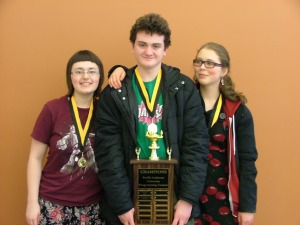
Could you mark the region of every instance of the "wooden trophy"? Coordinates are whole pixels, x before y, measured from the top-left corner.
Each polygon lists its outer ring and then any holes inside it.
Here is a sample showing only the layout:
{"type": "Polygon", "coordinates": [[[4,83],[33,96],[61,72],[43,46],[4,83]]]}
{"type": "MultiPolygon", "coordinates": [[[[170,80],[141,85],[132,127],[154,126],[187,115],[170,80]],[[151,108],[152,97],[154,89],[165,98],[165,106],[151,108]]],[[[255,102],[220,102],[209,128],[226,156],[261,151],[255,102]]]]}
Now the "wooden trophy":
{"type": "Polygon", "coordinates": [[[129,162],[133,165],[134,185],[134,195],[135,217],[135,222],[137,225],[150,224],[152,225],[161,224],[167,225],[172,223],[173,219],[174,195],[174,166],[177,162],[177,160],[171,158],[171,149],[168,148],[167,151],[169,158],[161,161],[157,156],[156,151],[159,147],[156,142],[158,138],[162,138],[162,133],[159,135],[156,134],[156,130],[154,128],[154,132],[151,132],[151,123],[145,136],[153,142],[149,147],[151,150],[151,156],[147,159],[139,159],[140,149],[136,148],[137,159],[132,160],[129,162]]]}

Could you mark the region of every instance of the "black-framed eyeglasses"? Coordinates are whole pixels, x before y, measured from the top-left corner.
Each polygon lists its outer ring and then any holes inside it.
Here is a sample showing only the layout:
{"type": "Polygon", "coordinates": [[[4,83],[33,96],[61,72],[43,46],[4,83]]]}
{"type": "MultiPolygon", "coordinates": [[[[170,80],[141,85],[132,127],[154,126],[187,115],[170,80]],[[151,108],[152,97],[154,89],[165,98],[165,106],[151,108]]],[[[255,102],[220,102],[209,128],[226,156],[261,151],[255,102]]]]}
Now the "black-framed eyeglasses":
{"type": "Polygon", "coordinates": [[[193,65],[199,67],[203,66],[202,65],[203,63],[205,67],[208,68],[214,68],[215,66],[222,67],[222,64],[217,63],[210,61],[204,61],[200,59],[194,59],[193,61],[193,65]]]}

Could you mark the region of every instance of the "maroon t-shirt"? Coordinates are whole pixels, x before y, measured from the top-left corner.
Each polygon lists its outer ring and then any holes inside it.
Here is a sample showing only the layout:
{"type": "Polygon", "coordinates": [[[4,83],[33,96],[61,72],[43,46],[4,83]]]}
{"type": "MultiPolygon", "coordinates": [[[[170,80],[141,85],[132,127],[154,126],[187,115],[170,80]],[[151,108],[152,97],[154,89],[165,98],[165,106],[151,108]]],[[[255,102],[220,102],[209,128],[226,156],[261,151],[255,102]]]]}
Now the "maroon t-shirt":
{"type": "MultiPolygon", "coordinates": [[[[101,198],[101,187],[97,173],[98,169],[95,162],[94,151],[94,136],[95,138],[93,123],[91,122],[92,126],[88,133],[88,138],[84,147],[84,156],[88,163],[86,168],[79,168],[77,162],[81,158],[82,154],[78,144],[80,140],[79,134],[76,133],[70,109],[70,103],[67,97],[60,98],[47,102],[43,108],[37,120],[31,137],[49,146],[49,154],[41,177],[39,194],[41,198],[65,206],[84,206],[93,204],[99,202],[101,198]]],[[[83,128],[88,116],[89,109],[79,109],[79,114],[83,128]]]]}

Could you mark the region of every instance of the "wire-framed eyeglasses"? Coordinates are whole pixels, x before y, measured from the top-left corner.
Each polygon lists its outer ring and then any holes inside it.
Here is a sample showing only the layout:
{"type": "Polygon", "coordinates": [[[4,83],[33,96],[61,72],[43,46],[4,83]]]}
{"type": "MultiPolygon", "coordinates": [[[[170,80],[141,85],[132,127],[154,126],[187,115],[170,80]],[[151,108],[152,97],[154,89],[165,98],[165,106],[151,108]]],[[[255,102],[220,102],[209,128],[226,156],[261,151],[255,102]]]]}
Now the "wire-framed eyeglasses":
{"type": "Polygon", "coordinates": [[[82,69],[76,69],[71,72],[73,75],[82,76],[86,74],[89,74],[87,75],[92,76],[99,75],[99,71],[95,69],[84,70],[82,69]]]}

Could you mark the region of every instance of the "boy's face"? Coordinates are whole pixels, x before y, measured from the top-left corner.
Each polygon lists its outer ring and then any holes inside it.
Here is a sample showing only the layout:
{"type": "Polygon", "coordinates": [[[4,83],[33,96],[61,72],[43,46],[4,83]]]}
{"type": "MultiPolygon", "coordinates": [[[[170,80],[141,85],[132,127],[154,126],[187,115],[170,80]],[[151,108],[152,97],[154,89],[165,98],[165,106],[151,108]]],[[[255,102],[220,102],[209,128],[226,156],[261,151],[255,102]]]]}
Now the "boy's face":
{"type": "Polygon", "coordinates": [[[163,58],[166,54],[166,50],[164,44],[164,37],[163,35],[153,34],[147,34],[146,32],[142,31],[137,33],[136,39],[134,44],[133,45],[133,53],[137,61],[137,63],[139,67],[143,67],[149,69],[151,69],[157,67],[161,67],[161,63],[163,59],[163,58]]]}

